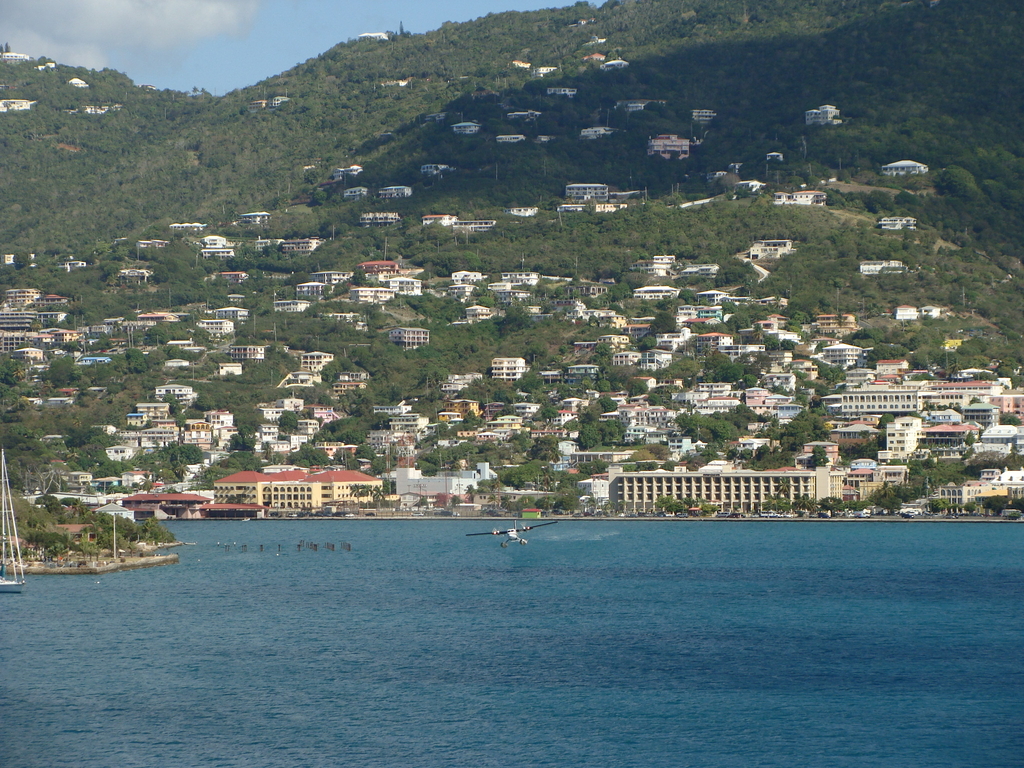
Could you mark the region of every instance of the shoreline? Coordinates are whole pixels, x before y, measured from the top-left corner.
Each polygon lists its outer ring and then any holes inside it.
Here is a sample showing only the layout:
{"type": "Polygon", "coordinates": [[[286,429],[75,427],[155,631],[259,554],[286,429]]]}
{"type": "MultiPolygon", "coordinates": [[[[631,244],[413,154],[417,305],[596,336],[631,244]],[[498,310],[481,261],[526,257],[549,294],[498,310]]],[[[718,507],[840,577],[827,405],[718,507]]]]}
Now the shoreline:
{"type": "MultiPolygon", "coordinates": [[[[1024,518],[1018,520],[990,517],[922,517],[906,518],[898,516],[875,516],[863,518],[844,517],[830,518],[807,517],[803,518],[725,517],[682,517],[634,516],[624,517],[614,516],[570,517],[558,516],[538,518],[499,517],[485,516],[436,516],[380,515],[371,517],[364,516],[344,517],[315,516],[292,518],[280,518],[276,517],[233,519],[208,518],[162,521],[167,523],[224,522],[273,522],[290,523],[316,521],[335,522],[362,522],[417,521],[428,522],[489,521],[493,523],[516,520],[529,523],[537,520],[567,522],[667,522],[764,523],[974,523],[1003,524],[1024,523],[1024,518]]],[[[171,546],[180,546],[183,542],[171,546]]]]}
{"type": "Polygon", "coordinates": [[[180,561],[177,553],[146,557],[130,557],[120,558],[117,562],[103,561],[78,561],[79,565],[59,567],[38,564],[25,566],[25,575],[94,575],[141,569],[176,564],[180,561]]]}

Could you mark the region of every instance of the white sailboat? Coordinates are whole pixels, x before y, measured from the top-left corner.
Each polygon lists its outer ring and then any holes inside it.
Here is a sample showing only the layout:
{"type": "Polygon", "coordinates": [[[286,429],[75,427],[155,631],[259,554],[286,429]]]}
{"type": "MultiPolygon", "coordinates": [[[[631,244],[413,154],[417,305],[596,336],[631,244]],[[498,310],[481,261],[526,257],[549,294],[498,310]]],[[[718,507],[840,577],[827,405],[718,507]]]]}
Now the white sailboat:
{"type": "Polygon", "coordinates": [[[0,593],[21,593],[25,583],[24,568],[16,524],[5,454],[0,449],[0,505],[2,512],[0,519],[0,577],[0,593]]]}

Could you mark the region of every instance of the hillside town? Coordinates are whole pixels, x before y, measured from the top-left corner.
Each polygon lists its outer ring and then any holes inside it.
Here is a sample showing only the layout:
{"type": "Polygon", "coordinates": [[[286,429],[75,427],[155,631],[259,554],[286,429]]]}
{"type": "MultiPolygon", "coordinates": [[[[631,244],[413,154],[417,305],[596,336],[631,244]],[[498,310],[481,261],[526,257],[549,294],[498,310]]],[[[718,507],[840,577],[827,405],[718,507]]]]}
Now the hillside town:
{"type": "MultiPolygon", "coordinates": [[[[271,305],[273,313],[315,312],[368,335],[367,306],[384,310],[404,297],[431,296],[463,308],[451,327],[500,322],[511,312],[531,323],[554,323],[568,334],[559,365],[536,366],[524,355],[492,358],[487,368],[456,371],[431,384],[437,396],[429,401],[412,392],[372,404],[375,425],[360,442],[334,440],[329,425],[347,417],[353,399],[375,384],[367,370],[339,370],[332,352],[234,341],[256,307],[244,271],[215,272],[213,279],[226,284],[231,304],[134,313],[76,327],[65,296],[46,294],[30,285],[5,291],[0,317],[0,350],[33,390],[24,407],[73,413],[105,390],[53,387],[50,366],[108,367],[159,352],[148,341],[161,326],[176,329],[163,346],[163,382],[148,398],[101,426],[109,461],[124,471],[107,477],[57,464],[30,492],[62,496],[95,506],[115,504],[134,520],[368,515],[505,514],[531,509],[569,515],[766,517],[904,515],[1018,514],[1009,504],[1024,497],[1024,474],[1018,469],[984,469],[977,480],[928,487],[924,496],[905,498],[912,464],[988,460],[987,467],[1013,462],[1024,443],[1024,391],[993,367],[968,370],[914,367],[909,359],[883,359],[853,337],[869,323],[932,323],[953,320],[945,307],[898,305],[883,319],[846,312],[803,318],[790,314],[785,297],[745,295],[730,289],[691,290],[692,281],[716,276],[721,266],[678,261],[674,255],[656,255],[631,264],[644,283],[629,291],[614,280],[591,282],[523,270],[490,274],[463,269],[441,278],[392,258],[317,272],[271,305]],[[257,425],[251,435],[240,434],[233,411],[202,406],[205,382],[229,382],[265,364],[276,346],[292,364],[275,386],[280,396],[258,405],[244,420],[257,425]],[[262,459],[252,470],[216,473],[217,464],[240,449],[262,459]],[[178,454],[176,477],[141,467],[140,458],[178,454]],[[510,396],[494,402],[467,395],[491,383],[510,396]],[[435,465],[437,454],[488,459],[435,465]],[[737,327],[737,316],[758,316],[748,327],[737,327]]],[[[236,244],[198,223],[173,223],[170,237],[186,238],[200,258],[220,258],[236,244]]],[[[777,239],[756,241],[735,257],[767,272],[782,259],[799,258],[799,242],[777,239]]],[[[390,343],[408,353],[431,345],[431,329],[396,324],[381,329],[390,343]]],[[[141,263],[116,273],[121,287],[144,285],[153,273],[141,263]]],[[[321,243],[317,238],[266,242],[284,252],[311,252],[321,243]]],[[[903,265],[864,263],[860,271],[869,277],[903,265]]],[[[454,226],[454,217],[425,217],[424,226],[454,226]]],[[[136,242],[137,249],[165,248],[167,240],[136,242]]],[[[950,350],[964,343],[963,335],[945,340],[950,350]]],[[[42,439],[59,445],[66,437],[55,433],[42,439]]],[[[63,269],[95,269],[84,262],[63,269]]]]}

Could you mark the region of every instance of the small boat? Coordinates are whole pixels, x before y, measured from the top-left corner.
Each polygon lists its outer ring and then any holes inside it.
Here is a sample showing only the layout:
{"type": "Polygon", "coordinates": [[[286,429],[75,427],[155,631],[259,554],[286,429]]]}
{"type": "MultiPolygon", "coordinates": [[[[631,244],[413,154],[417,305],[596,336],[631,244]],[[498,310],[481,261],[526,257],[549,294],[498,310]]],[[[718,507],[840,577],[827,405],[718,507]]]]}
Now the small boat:
{"type": "Polygon", "coordinates": [[[24,567],[17,530],[5,454],[0,450],[0,520],[0,593],[21,593],[25,582],[24,567]]]}

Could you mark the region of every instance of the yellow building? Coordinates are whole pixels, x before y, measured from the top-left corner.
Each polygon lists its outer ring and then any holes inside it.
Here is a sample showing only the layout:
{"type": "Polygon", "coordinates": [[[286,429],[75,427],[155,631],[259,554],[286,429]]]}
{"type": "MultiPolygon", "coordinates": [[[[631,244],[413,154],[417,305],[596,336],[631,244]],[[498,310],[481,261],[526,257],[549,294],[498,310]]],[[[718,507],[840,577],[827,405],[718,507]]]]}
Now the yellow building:
{"type": "Polygon", "coordinates": [[[312,473],[301,469],[268,474],[250,471],[238,472],[214,482],[216,503],[240,503],[261,504],[273,510],[281,511],[322,509],[327,504],[356,506],[372,500],[374,489],[383,489],[383,480],[356,471],[340,470],[312,473]]]}

